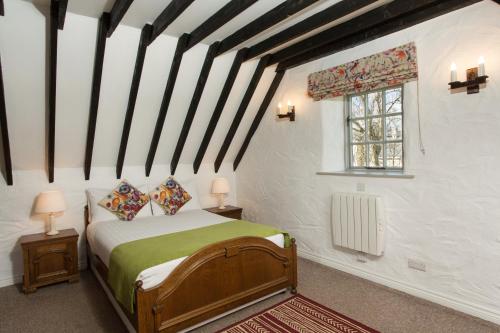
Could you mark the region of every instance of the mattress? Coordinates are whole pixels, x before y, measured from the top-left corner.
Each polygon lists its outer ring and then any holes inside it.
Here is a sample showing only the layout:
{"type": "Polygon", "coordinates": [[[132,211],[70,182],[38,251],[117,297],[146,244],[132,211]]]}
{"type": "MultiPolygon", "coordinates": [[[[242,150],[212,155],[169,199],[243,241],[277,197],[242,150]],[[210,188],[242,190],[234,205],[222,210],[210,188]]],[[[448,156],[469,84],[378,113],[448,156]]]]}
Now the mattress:
{"type": "MultiPolygon", "coordinates": [[[[118,220],[90,223],[87,228],[87,238],[93,254],[97,255],[109,269],[110,252],[117,246],[124,243],[132,241],[156,236],[204,227],[211,225],[228,222],[234,219],[221,216],[202,210],[190,210],[188,211],[182,211],[173,216],[153,216],[135,219],[131,222],[126,222],[118,220]]],[[[155,287],[163,281],[186,257],[181,257],[149,268],[143,271],[137,276],[136,280],[142,280],[144,289],[155,287]]],[[[278,246],[284,248],[284,238],[283,234],[277,234],[266,238],[278,246]]]]}

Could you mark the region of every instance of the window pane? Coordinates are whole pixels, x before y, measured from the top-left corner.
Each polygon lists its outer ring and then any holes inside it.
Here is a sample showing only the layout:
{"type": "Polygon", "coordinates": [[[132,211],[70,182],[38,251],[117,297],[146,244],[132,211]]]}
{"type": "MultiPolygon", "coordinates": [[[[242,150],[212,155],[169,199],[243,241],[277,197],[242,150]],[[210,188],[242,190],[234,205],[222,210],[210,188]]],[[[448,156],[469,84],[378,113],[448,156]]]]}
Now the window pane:
{"type": "Polygon", "coordinates": [[[384,166],[383,159],[383,145],[381,144],[370,144],[369,147],[369,167],[377,168],[381,168],[384,166]]]}
{"type": "Polygon", "coordinates": [[[352,145],[351,148],[351,166],[354,167],[366,167],[366,146],[364,145],[352,145]]]}
{"type": "Polygon", "coordinates": [[[372,93],[368,94],[368,115],[379,115],[382,113],[383,107],[383,103],[382,92],[374,92],[376,93],[372,93]]]}
{"type": "Polygon", "coordinates": [[[388,143],[386,147],[386,159],[387,167],[394,168],[402,168],[403,166],[403,156],[402,143],[388,143]]]}
{"type": "Polygon", "coordinates": [[[368,119],[368,140],[371,141],[383,141],[383,137],[382,118],[372,118],[368,119]]]}
{"type": "Polygon", "coordinates": [[[402,131],[403,133],[402,124],[402,117],[403,116],[400,115],[396,116],[386,117],[386,139],[389,140],[402,140],[402,131]]]}
{"type": "Polygon", "coordinates": [[[352,136],[352,142],[355,143],[360,143],[365,141],[365,130],[366,132],[365,124],[365,120],[363,119],[359,119],[357,120],[352,120],[351,122],[352,136]]]}
{"type": "Polygon", "coordinates": [[[398,88],[394,89],[386,90],[386,113],[398,113],[402,112],[402,102],[401,104],[402,99],[401,92],[402,94],[401,87],[398,88]]]}
{"type": "Polygon", "coordinates": [[[365,95],[362,95],[358,96],[353,96],[351,99],[351,117],[353,118],[364,117],[365,111],[365,95]]]}
{"type": "Polygon", "coordinates": [[[353,96],[348,99],[350,111],[349,117],[352,119],[348,122],[349,132],[349,142],[348,146],[350,157],[350,164],[352,168],[386,168],[403,169],[403,158],[403,92],[402,87],[395,87],[353,96]]]}

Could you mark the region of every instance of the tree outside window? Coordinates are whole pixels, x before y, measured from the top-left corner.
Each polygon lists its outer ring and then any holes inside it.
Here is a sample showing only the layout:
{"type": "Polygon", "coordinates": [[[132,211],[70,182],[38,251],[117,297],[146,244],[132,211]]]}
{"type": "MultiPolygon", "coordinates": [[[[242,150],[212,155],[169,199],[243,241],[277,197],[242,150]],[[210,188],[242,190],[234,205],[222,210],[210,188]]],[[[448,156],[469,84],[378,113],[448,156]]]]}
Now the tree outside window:
{"type": "Polygon", "coordinates": [[[352,95],[348,97],[349,109],[348,123],[349,133],[349,143],[348,145],[350,160],[349,168],[353,169],[403,169],[403,96],[402,87],[398,86],[361,94],[352,95]]]}

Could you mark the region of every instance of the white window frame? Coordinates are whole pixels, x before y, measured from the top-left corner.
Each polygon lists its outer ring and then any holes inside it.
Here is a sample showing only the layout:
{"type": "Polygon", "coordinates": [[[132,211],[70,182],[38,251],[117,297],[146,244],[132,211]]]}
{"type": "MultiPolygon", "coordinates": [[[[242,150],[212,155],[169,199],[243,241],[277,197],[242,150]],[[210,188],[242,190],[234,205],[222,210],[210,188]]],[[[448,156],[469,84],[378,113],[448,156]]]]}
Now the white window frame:
{"type": "Polygon", "coordinates": [[[347,95],[345,99],[345,152],[346,170],[362,171],[404,171],[405,165],[405,161],[404,154],[405,150],[404,112],[404,85],[397,85],[360,93],[347,95]],[[396,89],[401,89],[401,112],[386,114],[386,96],[385,91],[396,89]],[[386,131],[386,117],[401,115],[401,139],[395,140],[387,140],[386,131]],[[402,147],[401,157],[402,167],[391,167],[387,166],[387,155],[386,150],[389,143],[401,143],[402,147]],[[370,155],[368,151],[368,144],[382,144],[383,150],[383,167],[369,167],[369,161],[370,155]],[[382,92],[383,104],[383,109],[381,115],[368,115],[368,94],[382,92]],[[378,141],[371,141],[367,138],[368,119],[380,118],[382,123],[382,140],[378,141]],[[357,143],[352,142],[351,120],[365,120],[365,137],[363,142],[357,143]],[[365,107],[364,117],[351,118],[352,97],[365,95],[365,107]],[[356,145],[365,145],[366,149],[365,166],[353,166],[353,160],[352,147],[356,145]]]}

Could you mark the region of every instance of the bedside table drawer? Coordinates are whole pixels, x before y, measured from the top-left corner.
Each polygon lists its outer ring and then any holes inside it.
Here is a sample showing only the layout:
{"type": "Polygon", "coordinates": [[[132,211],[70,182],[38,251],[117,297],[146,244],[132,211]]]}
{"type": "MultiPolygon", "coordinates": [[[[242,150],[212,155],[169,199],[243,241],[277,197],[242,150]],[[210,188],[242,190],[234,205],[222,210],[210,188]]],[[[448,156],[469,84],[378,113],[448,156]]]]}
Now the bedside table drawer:
{"type": "Polygon", "coordinates": [[[30,279],[32,283],[41,283],[59,278],[64,278],[76,273],[77,263],[73,262],[76,255],[76,243],[53,243],[51,244],[36,246],[29,249],[29,262],[33,273],[30,279]]]}
{"type": "Polygon", "coordinates": [[[36,292],[37,288],[43,286],[64,281],[75,282],[79,281],[78,262],[78,251],[77,246],[79,235],[75,229],[65,229],[60,231],[55,235],[47,235],[44,233],[25,235],[20,238],[20,242],[23,252],[23,264],[24,268],[23,285],[23,292],[28,293],[36,292]]]}

